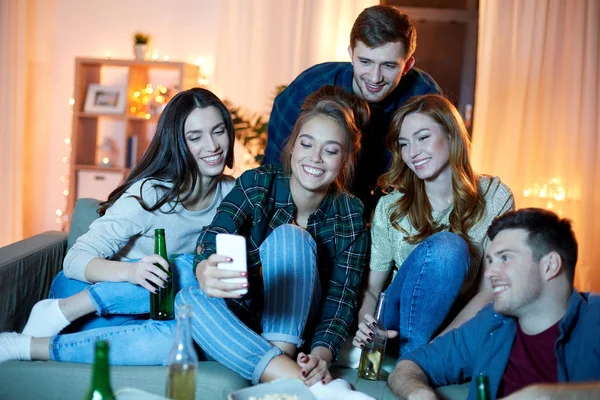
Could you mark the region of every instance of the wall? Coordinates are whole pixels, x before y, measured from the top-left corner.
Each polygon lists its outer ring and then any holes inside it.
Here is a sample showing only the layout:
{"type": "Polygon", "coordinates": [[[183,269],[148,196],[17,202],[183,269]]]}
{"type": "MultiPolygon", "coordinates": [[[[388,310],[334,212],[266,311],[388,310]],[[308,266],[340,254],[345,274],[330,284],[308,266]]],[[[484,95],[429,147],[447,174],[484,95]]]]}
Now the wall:
{"type": "Polygon", "coordinates": [[[67,153],[66,139],[71,133],[71,121],[69,100],[72,95],[75,57],[104,57],[108,51],[113,58],[132,58],[132,36],[135,31],[149,32],[152,36],[151,49],[157,49],[160,55],[168,55],[171,60],[194,63],[197,59],[202,58],[203,71],[211,80],[214,68],[220,7],[221,0],[176,0],[168,2],[156,0],[146,0],[142,2],[125,2],[118,0],[88,0],[84,1],[64,0],[37,0],[32,3],[29,16],[31,37],[28,64],[28,98],[30,102],[25,145],[29,148],[26,157],[26,179],[25,198],[29,199],[23,233],[26,237],[51,229],[61,229],[56,220],[56,209],[65,209],[66,199],[62,192],[67,186],[60,181],[60,176],[68,174],[68,165],[61,160],[67,153]]]}

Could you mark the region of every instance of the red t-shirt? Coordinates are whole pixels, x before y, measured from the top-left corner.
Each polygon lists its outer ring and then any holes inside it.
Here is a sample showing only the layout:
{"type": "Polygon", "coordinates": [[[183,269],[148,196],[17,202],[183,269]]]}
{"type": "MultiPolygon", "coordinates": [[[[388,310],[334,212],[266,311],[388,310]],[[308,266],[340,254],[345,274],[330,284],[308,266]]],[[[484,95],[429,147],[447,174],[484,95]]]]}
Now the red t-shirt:
{"type": "Polygon", "coordinates": [[[506,396],[526,386],[536,383],[558,383],[558,378],[557,362],[555,350],[555,343],[560,334],[558,322],[546,330],[536,335],[527,335],[521,328],[517,321],[517,329],[515,338],[507,365],[503,375],[499,389],[499,397],[506,396]]]}

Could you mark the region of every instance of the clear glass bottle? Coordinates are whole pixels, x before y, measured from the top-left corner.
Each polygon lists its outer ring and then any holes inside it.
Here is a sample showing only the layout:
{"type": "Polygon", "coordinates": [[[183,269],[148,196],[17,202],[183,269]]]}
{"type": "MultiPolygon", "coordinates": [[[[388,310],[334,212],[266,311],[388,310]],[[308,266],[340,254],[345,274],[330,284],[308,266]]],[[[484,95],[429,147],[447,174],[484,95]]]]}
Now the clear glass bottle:
{"type": "Polygon", "coordinates": [[[478,400],[491,400],[490,390],[489,385],[489,380],[487,376],[483,375],[479,375],[476,377],[477,399],[478,400]]]}
{"type": "Polygon", "coordinates": [[[166,395],[169,399],[178,400],[194,400],[195,396],[195,385],[196,367],[198,360],[191,336],[191,317],[192,311],[190,305],[184,304],[178,308],[177,319],[177,331],[174,344],[170,352],[168,359],[168,373],[166,395]]]}
{"type": "MultiPolygon", "coordinates": [[[[150,318],[156,320],[171,320],[175,318],[174,305],[174,294],[172,268],[164,272],[167,272],[169,278],[163,288],[157,287],[157,293],[150,293],[150,318]]],[[[155,254],[159,255],[168,261],[164,229],[155,229],[155,254]]],[[[162,267],[158,264],[155,265],[162,269],[162,267]]]]}
{"type": "Polygon", "coordinates": [[[98,340],[95,344],[95,354],[94,363],[92,369],[92,374],[90,387],[84,399],[87,400],[114,400],[115,396],[112,390],[110,380],[109,353],[109,345],[107,341],[98,340]]]}
{"type": "Polygon", "coordinates": [[[383,319],[386,302],[386,294],[381,291],[373,317],[377,320],[377,326],[373,329],[374,335],[371,343],[367,343],[362,351],[359,365],[358,374],[360,378],[371,380],[376,380],[380,379],[381,369],[385,353],[385,349],[387,341],[387,337],[384,332],[383,327],[383,319]]]}

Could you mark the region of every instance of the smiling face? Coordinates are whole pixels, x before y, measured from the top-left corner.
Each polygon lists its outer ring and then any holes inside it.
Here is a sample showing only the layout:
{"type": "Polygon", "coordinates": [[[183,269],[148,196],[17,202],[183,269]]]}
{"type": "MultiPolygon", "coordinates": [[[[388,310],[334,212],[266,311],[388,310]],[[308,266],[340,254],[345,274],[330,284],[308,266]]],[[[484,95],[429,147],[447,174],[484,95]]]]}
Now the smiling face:
{"type": "Polygon", "coordinates": [[[353,67],[353,90],[355,94],[369,102],[374,103],[382,101],[385,97],[395,89],[399,83],[402,76],[408,72],[414,63],[413,57],[406,59],[405,52],[403,46],[400,42],[392,42],[376,48],[369,48],[362,41],[357,41],[355,48],[349,48],[349,53],[353,67]]]}
{"type": "Polygon", "coordinates": [[[290,184],[292,188],[321,193],[326,193],[331,185],[338,177],[345,157],[346,135],[342,128],[333,119],[320,115],[315,115],[304,122],[295,141],[291,156],[291,172],[290,184]]]}
{"type": "Polygon", "coordinates": [[[402,159],[407,166],[415,173],[418,178],[427,181],[433,181],[440,177],[448,178],[451,174],[451,169],[449,161],[450,155],[450,146],[448,134],[443,131],[442,127],[426,114],[416,113],[409,113],[404,119],[402,123],[398,140],[401,151],[402,159]]]}
{"type": "Polygon", "coordinates": [[[529,314],[534,313],[544,291],[544,283],[542,275],[542,267],[544,256],[536,262],[528,242],[528,232],[523,229],[505,229],[496,235],[487,248],[485,257],[487,262],[485,278],[490,280],[494,291],[494,308],[496,312],[521,318],[529,314]]]}
{"type": "Polygon", "coordinates": [[[185,122],[184,129],[184,133],[187,146],[197,163],[202,176],[212,178],[219,176],[223,172],[228,155],[229,143],[229,136],[221,113],[218,108],[211,106],[204,108],[196,108],[190,113],[185,122]]]}

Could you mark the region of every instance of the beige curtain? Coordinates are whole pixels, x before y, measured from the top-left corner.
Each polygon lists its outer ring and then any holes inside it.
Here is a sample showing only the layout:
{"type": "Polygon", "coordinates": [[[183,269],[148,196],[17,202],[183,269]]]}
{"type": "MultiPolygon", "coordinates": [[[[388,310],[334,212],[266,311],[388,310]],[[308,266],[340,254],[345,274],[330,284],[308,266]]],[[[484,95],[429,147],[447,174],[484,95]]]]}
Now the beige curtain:
{"type": "Polygon", "coordinates": [[[27,0],[0,0],[0,80],[0,87],[2,91],[0,98],[0,155],[0,210],[2,210],[3,221],[0,225],[0,247],[23,238],[23,199],[24,177],[23,173],[25,112],[26,50],[27,38],[26,22],[27,16],[27,0]]]}
{"type": "Polygon", "coordinates": [[[577,266],[576,285],[581,290],[600,291],[600,71],[600,0],[480,0],[480,6],[476,101],[473,132],[474,163],[477,170],[499,176],[512,188],[519,208],[531,206],[550,208],[573,220],[579,244],[579,261],[577,266]]]}
{"type": "Polygon", "coordinates": [[[328,61],[349,61],[347,50],[350,32],[354,20],[363,9],[379,3],[377,0],[257,0],[222,0],[217,54],[215,61],[215,81],[208,85],[221,96],[250,111],[269,114],[276,86],[289,83],[303,70],[317,63],[328,61]]]}

